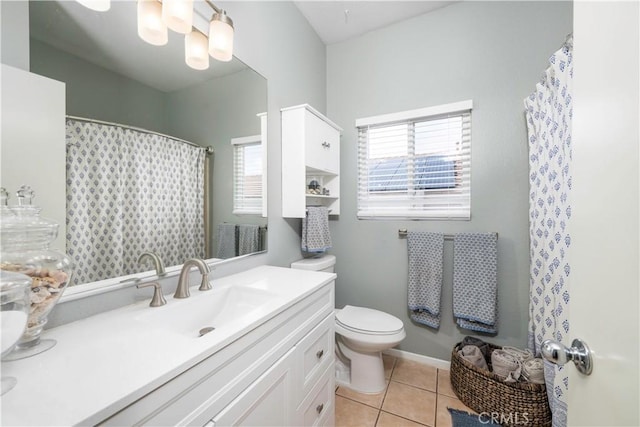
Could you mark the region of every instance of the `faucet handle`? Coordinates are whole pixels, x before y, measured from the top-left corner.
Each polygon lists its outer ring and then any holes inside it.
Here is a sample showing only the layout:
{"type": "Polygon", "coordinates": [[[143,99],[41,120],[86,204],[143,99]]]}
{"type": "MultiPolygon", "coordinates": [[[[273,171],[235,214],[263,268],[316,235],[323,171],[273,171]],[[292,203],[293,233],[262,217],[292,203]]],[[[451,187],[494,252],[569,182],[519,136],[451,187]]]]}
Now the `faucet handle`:
{"type": "Polygon", "coordinates": [[[203,262],[203,263],[205,267],[203,272],[202,273],[202,278],[201,283],[199,289],[199,291],[204,291],[211,290],[212,286],[209,280],[209,274],[211,273],[211,269],[208,264],[205,263],[207,262],[203,262]]]}
{"type": "Polygon", "coordinates": [[[152,307],[157,307],[165,305],[167,302],[163,295],[161,285],[157,282],[152,282],[148,283],[138,284],[136,286],[138,289],[153,286],[154,288],[154,293],[151,301],[149,305],[152,307]]]}

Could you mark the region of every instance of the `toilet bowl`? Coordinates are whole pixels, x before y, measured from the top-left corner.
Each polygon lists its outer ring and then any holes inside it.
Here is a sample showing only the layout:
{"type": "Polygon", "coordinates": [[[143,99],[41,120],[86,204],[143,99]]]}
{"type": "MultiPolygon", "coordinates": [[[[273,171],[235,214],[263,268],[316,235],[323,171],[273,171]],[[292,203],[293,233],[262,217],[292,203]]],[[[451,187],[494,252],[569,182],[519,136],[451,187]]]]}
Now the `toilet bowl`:
{"type": "MultiPolygon", "coordinates": [[[[405,338],[406,334],[401,320],[387,313],[369,308],[346,305],[343,309],[335,309],[336,355],[336,384],[343,386],[362,393],[378,393],[384,390],[386,386],[382,356],[382,352],[397,345],[405,338]]],[[[304,259],[291,264],[291,268],[319,271],[333,272],[335,263],[335,255],[324,255],[319,257],[304,259]]]]}
{"type": "Polygon", "coordinates": [[[336,379],[338,383],[361,393],[380,393],[386,386],[382,356],[382,352],[397,345],[405,338],[406,334],[401,320],[391,315],[381,311],[368,308],[347,305],[342,309],[336,310],[336,322],[335,327],[338,358],[346,357],[349,361],[350,373],[347,384],[344,377],[336,379]]]}

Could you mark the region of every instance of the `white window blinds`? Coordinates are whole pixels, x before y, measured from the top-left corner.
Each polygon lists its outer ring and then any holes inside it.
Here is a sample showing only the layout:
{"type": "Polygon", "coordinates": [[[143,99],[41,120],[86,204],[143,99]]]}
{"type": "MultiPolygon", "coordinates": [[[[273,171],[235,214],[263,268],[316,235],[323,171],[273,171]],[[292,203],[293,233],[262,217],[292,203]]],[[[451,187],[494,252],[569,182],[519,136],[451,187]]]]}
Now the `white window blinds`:
{"type": "Polygon", "coordinates": [[[262,145],[260,141],[260,135],[251,137],[237,138],[232,139],[233,149],[233,202],[234,206],[233,211],[234,214],[262,214],[262,145]]]}
{"type": "Polygon", "coordinates": [[[368,219],[382,218],[437,219],[470,219],[471,127],[471,100],[458,103],[357,120],[358,136],[358,217],[368,219]]]}

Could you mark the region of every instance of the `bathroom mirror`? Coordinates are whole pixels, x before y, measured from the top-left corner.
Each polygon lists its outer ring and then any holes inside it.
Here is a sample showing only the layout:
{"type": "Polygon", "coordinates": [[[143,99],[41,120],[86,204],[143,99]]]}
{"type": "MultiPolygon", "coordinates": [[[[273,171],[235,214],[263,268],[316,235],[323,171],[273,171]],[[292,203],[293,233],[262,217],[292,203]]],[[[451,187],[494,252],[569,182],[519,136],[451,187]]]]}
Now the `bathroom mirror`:
{"type": "MultiPolygon", "coordinates": [[[[215,260],[247,254],[237,252],[217,257],[219,224],[230,224],[258,226],[260,231],[260,246],[252,246],[256,253],[266,250],[266,216],[261,213],[234,213],[234,147],[231,140],[261,135],[261,114],[267,111],[267,80],[235,57],[229,62],[221,62],[211,58],[209,70],[197,71],[187,66],[184,59],[184,35],[169,30],[169,40],[166,46],[152,46],[137,36],[136,1],[112,1],[110,10],[101,13],[91,10],[74,1],[29,1],[30,34],[30,71],[66,83],[66,115],[144,129],[188,141],[204,147],[212,146],[214,154],[208,156],[211,166],[207,185],[209,194],[208,211],[205,232],[211,238],[207,258],[215,260]]],[[[199,28],[208,22],[209,16],[202,16],[197,7],[193,25],[199,28]]],[[[149,271],[152,265],[140,265],[140,271],[149,271]]]]}

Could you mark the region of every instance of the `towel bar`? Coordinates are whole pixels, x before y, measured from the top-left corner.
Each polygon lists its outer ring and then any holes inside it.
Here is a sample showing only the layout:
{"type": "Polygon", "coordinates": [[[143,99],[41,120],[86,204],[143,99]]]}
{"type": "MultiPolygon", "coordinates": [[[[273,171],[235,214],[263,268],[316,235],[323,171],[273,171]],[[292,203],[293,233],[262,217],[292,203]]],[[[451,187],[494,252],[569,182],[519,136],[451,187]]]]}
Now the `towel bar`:
{"type": "MultiPolygon", "coordinates": [[[[398,237],[401,238],[406,237],[408,233],[408,230],[406,229],[399,229],[398,232],[398,237]]],[[[453,240],[455,236],[455,234],[444,234],[444,239],[447,240],[453,240]]],[[[496,232],[495,231],[496,237],[497,238],[498,237],[498,233],[496,232]]]]}

